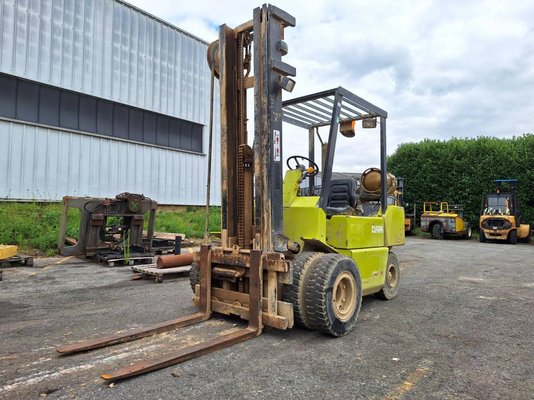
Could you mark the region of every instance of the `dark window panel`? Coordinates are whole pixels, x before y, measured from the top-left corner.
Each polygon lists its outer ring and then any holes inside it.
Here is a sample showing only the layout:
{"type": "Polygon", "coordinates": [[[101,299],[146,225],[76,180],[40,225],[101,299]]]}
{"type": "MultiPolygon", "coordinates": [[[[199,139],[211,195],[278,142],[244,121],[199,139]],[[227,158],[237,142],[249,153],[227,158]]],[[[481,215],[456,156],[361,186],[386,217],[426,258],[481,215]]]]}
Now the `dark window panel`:
{"type": "Polygon", "coordinates": [[[169,146],[169,117],[161,115],[158,115],[157,120],[157,144],[163,146],[169,146]]]}
{"type": "Polygon", "coordinates": [[[16,118],[16,110],[17,88],[17,79],[4,75],[0,74],[0,116],[8,118],[16,118]]]}
{"type": "Polygon", "coordinates": [[[38,85],[30,82],[19,80],[17,91],[17,99],[16,118],[19,119],[31,122],[38,122],[39,87],[38,85]]]}
{"type": "Polygon", "coordinates": [[[143,140],[143,111],[135,108],[131,108],[129,114],[129,139],[132,140],[142,142],[143,140]]]}
{"type": "Polygon", "coordinates": [[[37,122],[47,125],[123,138],[145,143],[198,152],[202,152],[202,137],[203,125],[198,124],[144,110],[47,85],[27,81],[0,73],[0,116],[31,122],[37,122]]]}
{"type": "Polygon", "coordinates": [[[79,130],[93,133],[97,133],[97,99],[92,97],[82,95],[80,99],[79,114],[79,130]]]}
{"type": "Polygon", "coordinates": [[[156,137],[157,139],[157,117],[155,113],[149,112],[144,112],[143,131],[143,142],[153,144],[157,144],[156,137]]]}
{"type": "Polygon", "coordinates": [[[181,149],[186,150],[192,150],[192,130],[193,124],[189,122],[185,121],[184,120],[182,124],[181,139],[181,149]]]}
{"type": "Polygon", "coordinates": [[[192,145],[191,150],[198,152],[202,152],[202,144],[203,134],[202,136],[203,131],[202,126],[197,124],[192,124],[192,145]]]}
{"type": "Polygon", "coordinates": [[[60,89],[46,86],[40,86],[39,114],[38,121],[43,124],[55,126],[59,126],[60,93],[60,89]]]}
{"type": "Polygon", "coordinates": [[[60,106],[59,125],[64,128],[78,129],[78,122],[79,100],[79,95],[75,93],[63,91],[60,97],[60,106]]]}
{"type": "Polygon", "coordinates": [[[180,149],[181,147],[181,133],[183,121],[180,120],[175,118],[171,118],[170,120],[169,135],[169,146],[173,148],[180,149]]]}
{"type": "Polygon", "coordinates": [[[126,139],[128,138],[128,127],[129,123],[128,116],[130,107],[123,105],[118,104],[114,104],[113,130],[113,136],[126,139]]]}
{"type": "Polygon", "coordinates": [[[103,100],[99,100],[97,106],[97,133],[104,135],[112,136],[113,130],[113,103],[103,100]]]}

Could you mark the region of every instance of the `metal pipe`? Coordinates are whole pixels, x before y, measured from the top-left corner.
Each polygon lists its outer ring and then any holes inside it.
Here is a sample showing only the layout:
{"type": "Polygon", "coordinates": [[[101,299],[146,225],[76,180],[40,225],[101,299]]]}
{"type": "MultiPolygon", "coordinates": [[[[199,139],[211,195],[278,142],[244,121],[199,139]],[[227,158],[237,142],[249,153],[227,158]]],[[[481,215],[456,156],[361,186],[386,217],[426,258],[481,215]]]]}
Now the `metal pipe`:
{"type": "Polygon", "coordinates": [[[156,262],[157,268],[169,268],[181,266],[191,265],[193,261],[193,253],[182,253],[178,255],[165,255],[157,257],[157,261],[156,262]]]}

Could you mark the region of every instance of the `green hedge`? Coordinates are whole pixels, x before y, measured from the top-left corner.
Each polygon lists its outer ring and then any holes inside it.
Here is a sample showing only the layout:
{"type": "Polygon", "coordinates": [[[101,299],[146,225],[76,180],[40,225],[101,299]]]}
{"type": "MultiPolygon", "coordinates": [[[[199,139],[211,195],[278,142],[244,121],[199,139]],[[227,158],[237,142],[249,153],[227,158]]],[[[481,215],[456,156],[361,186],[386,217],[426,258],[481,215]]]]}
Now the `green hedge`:
{"type": "Polygon", "coordinates": [[[473,139],[461,139],[455,138],[445,141],[427,139],[419,143],[402,144],[388,159],[388,167],[390,172],[399,177],[405,178],[405,202],[417,205],[419,214],[423,201],[447,201],[451,203],[464,205],[466,217],[473,226],[477,226],[483,195],[495,188],[494,179],[519,179],[518,190],[523,223],[534,223],[534,208],[526,204],[534,200],[534,134],[525,134],[511,139],[502,139],[487,137],[480,137],[473,139]]]}

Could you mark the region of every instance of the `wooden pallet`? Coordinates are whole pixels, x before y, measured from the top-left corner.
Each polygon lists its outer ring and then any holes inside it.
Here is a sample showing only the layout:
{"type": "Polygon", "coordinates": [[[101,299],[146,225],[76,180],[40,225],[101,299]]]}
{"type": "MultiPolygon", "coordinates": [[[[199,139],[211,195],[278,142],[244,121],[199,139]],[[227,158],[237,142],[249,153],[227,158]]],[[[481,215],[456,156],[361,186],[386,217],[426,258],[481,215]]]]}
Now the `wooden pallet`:
{"type": "Polygon", "coordinates": [[[142,274],[143,278],[153,276],[155,277],[155,283],[159,283],[163,282],[164,276],[180,274],[185,272],[189,272],[192,266],[184,266],[169,268],[156,268],[156,264],[152,264],[150,265],[143,265],[131,266],[132,271],[142,274]]]}
{"type": "Polygon", "coordinates": [[[120,266],[132,266],[136,264],[151,264],[154,259],[154,255],[142,256],[131,256],[127,259],[123,257],[119,256],[103,256],[97,255],[96,258],[97,262],[105,266],[111,267],[120,266]]]}
{"type": "Polygon", "coordinates": [[[33,266],[33,257],[19,254],[18,255],[0,260],[0,267],[3,268],[14,267],[23,265],[28,267],[33,266]]]}

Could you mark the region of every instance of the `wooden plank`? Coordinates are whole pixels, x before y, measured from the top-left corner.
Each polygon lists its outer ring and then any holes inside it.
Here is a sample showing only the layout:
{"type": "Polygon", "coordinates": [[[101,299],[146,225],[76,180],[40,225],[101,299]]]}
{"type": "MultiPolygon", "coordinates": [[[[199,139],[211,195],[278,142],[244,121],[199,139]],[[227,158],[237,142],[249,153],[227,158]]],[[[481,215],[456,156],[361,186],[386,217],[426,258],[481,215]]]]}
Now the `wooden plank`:
{"type": "Polygon", "coordinates": [[[191,266],[185,266],[161,269],[151,266],[131,266],[132,271],[143,273],[149,275],[163,275],[175,273],[179,273],[186,272],[190,271],[191,266]]]}

